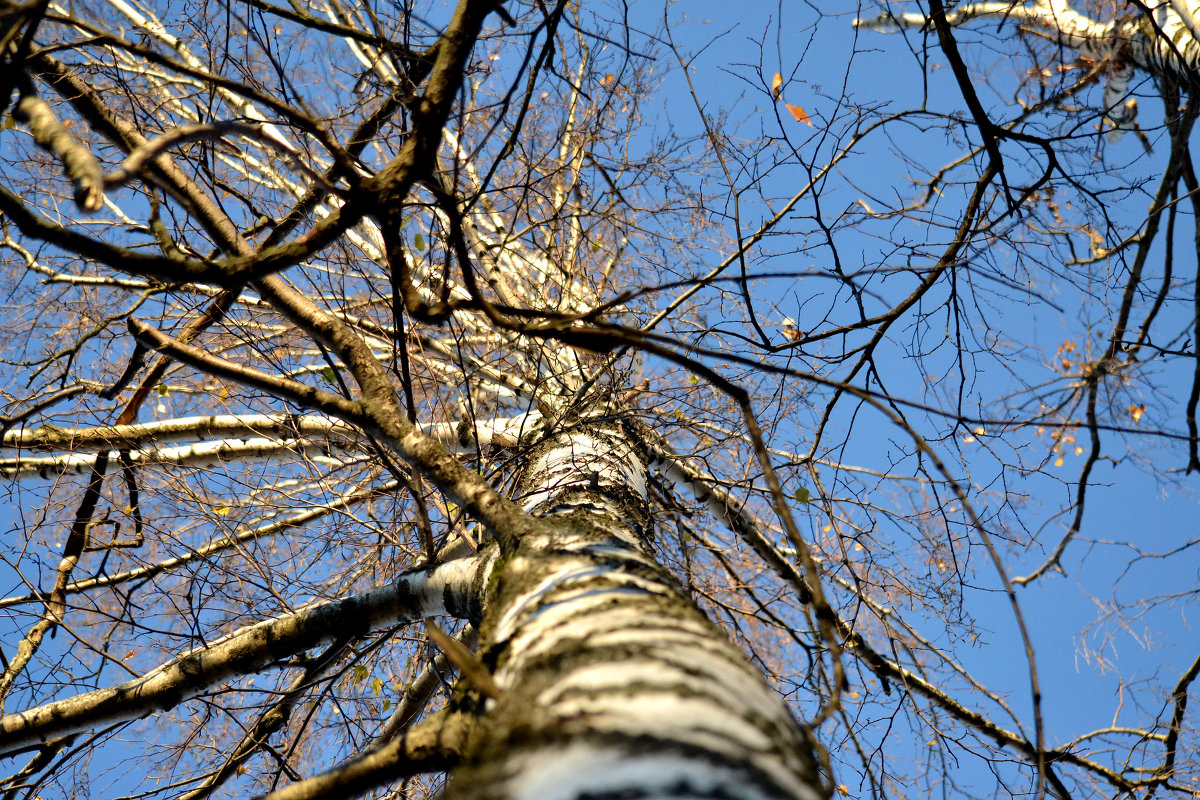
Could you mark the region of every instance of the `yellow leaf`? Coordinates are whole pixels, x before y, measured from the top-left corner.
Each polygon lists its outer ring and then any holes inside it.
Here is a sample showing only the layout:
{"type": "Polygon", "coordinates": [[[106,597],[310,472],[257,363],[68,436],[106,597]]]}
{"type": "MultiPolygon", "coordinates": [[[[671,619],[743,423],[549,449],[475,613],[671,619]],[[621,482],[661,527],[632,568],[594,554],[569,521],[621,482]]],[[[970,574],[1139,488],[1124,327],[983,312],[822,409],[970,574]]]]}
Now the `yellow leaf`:
{"type": "Polygon", "coordinates": [[[226,505],[218,505],[213,508],[213,513],[219,516],[224,517],[228,515],[231,509],[226,505]]]}
{"type": "Polygon", "coordinates": [[[1137,406],[1130,405],[1128,410],[1134,422],[1139,422],[1143,415],[1146,408],[1145,403],[1137,406]]]}
{"type": "Polygon", "coordinates": [[[807,114],[803,108],[786,103],[785,106],[795,119],[800,122],[813,126],[807,114]]]}
{"type": "Polygon", "coordinates": [[[855,691],[849,692],[849,696],[853,699],[857,700],[860,697],[859,692],[855,691]]]}
{"type": "Polygon", "coordinates": [[[860,551],[864,549],[862,544],[860,543],[856,543],[853,549],[856,551],[860,551]]]}
{"type": "Polygon", "coordinates": [[[777,72],[774,76],[772,83],[772,91],[773,97],[777,102],[781,97],[783,80],[781,74],[777,72]]]}
{"type": "Polygon", "coordinates": [[[1064,464],[1064,460],[1060,455],[1054,462],[1054,466],[1059,467],[1063,465],[1064,464]]]}

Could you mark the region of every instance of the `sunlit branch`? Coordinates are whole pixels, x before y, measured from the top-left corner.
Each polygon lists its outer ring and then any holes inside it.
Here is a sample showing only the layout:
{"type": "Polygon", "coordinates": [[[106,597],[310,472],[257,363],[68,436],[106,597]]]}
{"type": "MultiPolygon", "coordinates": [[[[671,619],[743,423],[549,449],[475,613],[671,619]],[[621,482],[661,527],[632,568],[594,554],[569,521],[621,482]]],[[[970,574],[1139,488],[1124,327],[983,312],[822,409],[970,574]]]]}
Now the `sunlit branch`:
{"type": "Polygon", "coordinates": [[[102,208],[104,192],[99,163],[87,147],[71,134],[56,117],[48,104],[34,95],[26,94],[18,102],[14,117],[27,124],[36,143],[58,158],[64,170],[75,186],[75,197],[77,205],[84,211],[95,212],[102,208]]]}
{"type": "MultiPolygon", "coordinates": [[[[339,512],[346,511],[358,504],[393,493],[399,488],[399,484],[393,481],[366,488],[355,489],[327,503],[316,503],[301,512],[255,526],[250,526],[203,546],[192,549],[177,556],[125,571],[71,582],[64,587],[64,595],[69,595],[147,579],[163,573],[170,572],[191,563],[206,560],[212,555],[237,548],[247,542],[300,528],[339,512]]],[[[45,601],[42,592],[0,599],[0,608],[10,607],[45,601]]]]}
{"type": "Polygon", "coordinates": [[[240,675],[250,674],[306,650],[420,618],[445,614],[468,619],[479,616],[479,592],[485,584],[495,557],[494,551],[411,572],[385,586],[346,599],[321,603],[295,613],[249,626],[179,657],[131,681],[0,717],[0,755],[12,754],[65,735],[115,722],[136,719],[176,706],[240,675]]]}
{"type": "Polygon", "coordinates": [[[282,696],[260,715],[256,723],[244,733],[240,740],[229,752],[223,763],[196,788],[180,796],[177,800],[202,800],[242,770],[244,764],[267,744],[271,735],[286,725],[291,717],[297,703],[312,689],[315,682],[345,650],[346,645],[338,640],[307,664],[303,672],[283,691],[282,696]]]}
{"type": "MultiPolygon", "coordinates": [[[[364,752],[380,749],[393,740],[412,724],[417,715],[421,713],[436,691],[446,684],[447,675],[454,669],[445,652],[439,652],[405,687],[396,708],[379,729],[364,752]]],[[[465,647],[474,649],[478,642],[478,632],[474,626],[468,625],[454,637],[465,647]]]]}
{"type": "Polygon", "coordinates": [[[390,781],[420,773],[446,770],[458,764],[466,748],[469,736],[477,721],[473,715],[442,711],[414,725],[384,745],[318,775],[266,795],[264,800],[348,800],[390,781]]]}
{"type": "Polygon", "coordinates": [[[37,456],[0,459],[0,476],[6,479],[51,478],[61,475],[89,473],[101,457],[116,462],[123,457],[130,467],[188,468],[210,468],[233,462],[251,464],[298,458],[333,467],[342,467],[354,459],[338,455],[348,449],[337,443],[312,441],[304,439],[278,439],[258,437],[242,439],[229,439],[170,447],[155,447],[97,453],[72,453],[50,456],[37,456]]]}

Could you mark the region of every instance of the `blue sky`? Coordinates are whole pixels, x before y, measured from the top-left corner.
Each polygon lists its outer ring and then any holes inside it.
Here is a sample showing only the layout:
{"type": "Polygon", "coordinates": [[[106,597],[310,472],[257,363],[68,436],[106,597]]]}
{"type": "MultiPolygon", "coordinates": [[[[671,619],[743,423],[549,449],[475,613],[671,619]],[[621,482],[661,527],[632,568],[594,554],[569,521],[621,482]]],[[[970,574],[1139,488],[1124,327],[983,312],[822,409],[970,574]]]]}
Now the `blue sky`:
{"type": "MultiPolygon", "coordinates": [[[[1170,472],[1184,466],[1179,445],[1167,446],[1150,437],[1105,434],[1106,452],[1119,462],[1098,464],[1081,535],[1065,554],[1066,575],[1052,574],[1017,592],[1032,633],[1043,690],[1048,742],[1057,744],[1114,721],[1142,724],[1154,708],[1140,707],[1120,688],[1155,680],[1169,687],[1194,658],[1193,597],[1151,609],[1126,627],[1111,621],[1091,629],[1107,603],[1195,589],[1198,563],[1193,552],[1130,563],[1130,543],[1147,551],[1166,552],[1196,538],[1197,508],[1189,486],[1197,479],[1170,472]]],[[[742,196],[743,230],[751,230],[808,178],[803,166],[786,156],[789,146],[818,167],[830,158],[858,115],[914,108],[924,101],[932,111],[959,111],[963,100],[936,50],[922,64],[922,34],[856,33],[850,22],[860,11],[853,5],[809,4],[678,2],[666,9],[680,52],[695,55],[691,75],[701,109],[750,143],[765,134],[773,137],[782,162],[761,181],[768,203],[751,191],[742,196]],[[813,125],[798,121],[767,94],[774,72],[784,75],[783,100],[804,109],[813,125]]],[[[1069,286],[1047,282],[1031,288],[1046,300],[1025,302],[1018,293],[978,310],[996,330],[1017,334],[1027,345],[1020,366],[1008,373],[1002,359],[977,358],[970,398],[990,401],[1021,385],[1055,378],[1049,364],[1062,341],[1084,342],[1103,322],[1102,306],[1069,286]]],[[[918,117],[886,133],[871,134],[822,187],[822,213],[833,219],[879,207],[878,199],[910,198],[916,194],[911,158],[932,169],[960,155],[970,129],[945,134],[936,120],[918,117]]],[[[998,580],[960,519],[955,530],[969,538],[975,587],[965,593],[967,609],[977,622],[979,639],[958,652],[964,666],[992,690],[1007,697],[1027,726],[1030,719],[1027,672],[1011,609],[997,590],[998,580]]],[[[1039,565],[1064,528],[1054,514],[1065,501],[1081,460],[1067,448],[1062,468],[1047,459],[1047,477],[1025,476],[1010,489],[1029,495],[1022,514],[1032,528],[1044,524],[1040,549],[1001,548],[1010,575],[1024,574],[1039,565]]],[[[837,232],[838,253],[849,270],[894,262],[904,242],[920,244],[946,233],[919,220],[884,226],[864,219],[858,229],[837,232]]],[[[1126,187],[1161,170],[1166,154],[1149,86],[1142,85],[1145,122],[1157,146],[1149,157],[1132,135],[1113,145],[1101,145],[1096,180],[1107,187],[1126,187]],[[1101,169],[1120,167],[1109,177],[1101,169]]],[[[789,232],[755,250],[755,271],[779,274],[826,268],[831,256],[804,218],[815,210],[807,201],[781,229],[789,232]]],[[[928,401],[924,376],[951,368],[954,354],[943,347],[919,363],[899,330],[882,351],[888,389],[906,399],[928,401]]],[[[1178,411],[1191,386],[1188,372],[1172,368],[1128,389],[1130,403],[1147,402],[1147,423],[1183,431],[1178,411]]],[[[961,36],[964,55],[972,66],[992,64],[984,104],[1000,118],[1020,67],[989,49],[995,27],[982,24],[961,36]]],[[[843,457],[853,463],[885,467],[911,447],[903,434],[877,415],[862,413],[843,457]]],[[[763,325],[811,312],[813,296],[832,297],[828,279],[787,277],[759,284],[765,297],[763,325]]],[[[651,125],[694,135],[700,130],[698,112],[677,70],[665,76],[651,125]]],[[[959,430],[937,446],[962,455],[978,480],[989,485],[998,465],[981,441],[967,442],[968,430],[959,430]]],[[[998,435],[989,445],[999,455],[1037,464],[1048,452],[1046,441],[1024,431],[998,435]]],[[[1123,189],[1114,207],[1117,226],[1135,224],[1149,202],[1144,190],[1123,189]]],[[[982,763],[964,761],[961,777],[985,791],[997,783],[982,763]]],[[[662,18],[658,4],[637,4],[633,22],[647,31],[657,30],[662,18]]],[[[934,205],[952,221],[962,206],[962,188],[948,188],[934,205]]],[[[728,251],[700,246],[693,269],[701,274],[728,251]]],[[[802,450],[809,434],[800,417],[779,434],[802,450]]],[[[913,616],[934,643],[947,641],[939,618],[913,616]]],[[[1164,322],[1186,328],[1190,309],[1173,305],[1163,311],[1164,322]]],[[[1023,274],[1016,255],[998,250],[993,267],[1023,274]]],[[[824,521],[808,507],[799,510],[811,535],[820,535],[824,521]]],[[[1023,180],[1021,152],[1009,144],[1013,180],[1023,180]]],[[[1192,222],[1181,216],[1177,240],[1190,241],[1192,222]]],[[[660,45],[657,57],[667,70],[673,57],[660,45]]],[[[746,173],[735,173],[739,189],[754,182],[746,173]]],[[[848,775],[841,776],[853,796],[861,792],[848,775]]],[[[900,292],[904,276],[880,291],[900,292]]],[[[708,186],[709,195],[723,197],[719,186],[708,186]]]]}
{"type": "MultiPolygon", "coordinates": [[[[1144,725],[1162,691],[1136,695],[1155,682],[1169,689],[1196,657],[1194,619],[1198,561],[1193,548],[1169,558],[1132,559],[1134,549],[1163,554],[1197,539],[1196,478],[1184,476],[1185,448],[1148,435],[1103,433],[1105,456],[1093,472],[1082,532],[1063,557],[1064,574],[1052,573],[1017,592],[1036,649],[1048,743],[1057,744],[1110,724],[1144,725]],[[1114,604],[1131,605],[1173,592],[1181,595],[1125,622],[1108,614],[1114,604]]],[[[890,112],[919,107],[950,114],[966,107],[932,35],[926,59],[923,33],[856,32],[850,22],[862,12],[854,4],[826,5],[793,4],[696,2],[671,5],[675,42],[696,55],[692,76],[700,104],[712,118],[726,117],[734,129],[783,135],[818,166],[833,150],[823,134],[841,129],[861,108],[890,112]],[[765,93],[776,70],[784,75],[783,100],[803,107],[815,124],[810,128],[789,118],[765,93]]],[[[990,401],[1015,389],[1055,378],[1051,363],[1065,340],[1084,350],[1107,323],[1105,304],[1052,277],[1047,269],[1030,289],[1044,300],[1021,301],[1019,293],[978,310],[995,330],[1010,332],[1028,347],[1012,353],[1012,369],[977,358],[970,398],[990,401]]],[[[866,139],[827,188],[824,211],[834,217],[860,200],[878,209],[872,195],[890,199],[916,197],[909,157],[932,170],[963,153],[964,141],[979,141],[969,127],[944,134],[931,119],[926,130],[897,124],[893,133],[866,139]]],[[[976,646],[957,650],[964,666],[991,690],[1006,697],[1028,727],[1031,706],[1025,658],[1011,611],[992,568],[977,565],[964,599],[981,632],[976,646]]],[[[1132,232],[1144,217],[1153,187],[1137,187],[1163,170],[1168,148],[1153,84],[1138,83],[1143,124],[1155,148],[1148,156],[1135,136],[1095,144],[1094,167],[1081,160],[1070,165],[1114,197],[1110,210],[1117,231],[1132,232]]],[[[1059,467],[1048,457],[1043,477],[1009,470],[1007,489],[1027,495],[1021,517],[1032,527],[1042,526],[1039,548],[1001,547],[1009,576],[1025,575],[1041,564],[1066,529],[1066,518],[1054,515],[1070,498],[1082,459],[1068,446],[1059,467]]],[[[996,122],[1014,117],[1010,94],[1027,65],[1011,56],[1020,48],[995,47],[996,24],[981,21],[958,36],[965,61],[978,71],[980,97],[996,122]]],[[[1186,364],[1156,369],[1118,394],[1113,406],[1147,404],[1144,421],[1117,417],[1114,422],[1132,430],[1163,429],[1175,435],[1185,432],[1181,411],[1192,381],[1186,364]]],[[[951,361],[941,356],[917,365],[896,341],[888,386],[894,394],[913,400],[926,399],[921,369],[951,361]]],[[[858,266],[888,259],[882,228],[867,225],[837,237],[843,261],[858,266]]],[[[877,418],[858,430],[848,460],[886,464],[880,441],[904,442],[904,435],[877,418]]],[[[1002,433],[987,446],[1035,464],[1050,451],[1026,430],[1002,433]]],[[[957,441],[937,445],[963,455],[978,481],[994,475],[998,464],[960,432],[957,441]]],[[[1003,148],[1014,184],[1036,175],[1045,162],[1009,142],[1003,148]]],[[[667,91],[667,114],[677,127],[699,118],[680,81],[667,91]]],[[[1195,265],[1187,250],[1194,228],[1189,214],[1181,213],[1176,233],[1178,270],[1187,274],[1195,265]]],[[[780,197],[805,180],[804,170],[794,164],[770,173],[770,190],[780,197]]],[[[806,268],[829,254],[818,250],[761,261],[780,271],[806,268]]],[[[1192,312],[1186,304],[1167,305],[1159,318],[1164,330],[1187,330],[1192,312]]],[[[915,220],[889,229],[898,241],[946,235],[915,220]]],[[[962,775],[984,792],[996,782],[982,763],[974,763],[962,775]]],[[[781,292],[781,308],[802,308],[809,286],[798,284],[781,292]]],[[[963,197],[948,190],[937,205],[952,222],[963,197]]],[[[750,200],[741,209],[747,230],[768,213],[750,200]]],[[[1014,252],[980,255],[1010,265],[1015,279],[1024,274],[1014,252]]],[[[1148,260],[1147,285],[1161,275],[1162,247],[1148,260]]],[[[939,620],[923,619],[922,633],[940,643],[939,620]]],[[[1095,86],[1082,96],[1082,114],[1101,92],[1095,86]]],[[[1075,217],[1085,224],[1091,212],[1076,198],[1075,217]]],[[[993,404],[983,413],[1000,415],[1004,407],[993,404]]],[[[969,180],[978,167],[970,166],[961,175],[969,180]]],[[[783,254],[787,241],[769,243],[783,254]]],[[[957,695],[970,705],[979,705],[965,693],[957,695]]],[[[1114,259],[1115,275],[1126,265],[1114,259]]]]}

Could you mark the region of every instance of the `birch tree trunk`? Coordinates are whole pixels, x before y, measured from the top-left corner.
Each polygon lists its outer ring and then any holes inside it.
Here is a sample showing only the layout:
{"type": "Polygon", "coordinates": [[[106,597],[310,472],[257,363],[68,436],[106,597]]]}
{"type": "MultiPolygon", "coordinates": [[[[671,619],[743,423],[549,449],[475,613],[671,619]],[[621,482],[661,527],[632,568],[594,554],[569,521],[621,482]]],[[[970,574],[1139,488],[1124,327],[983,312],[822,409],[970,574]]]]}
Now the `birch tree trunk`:
{"type": "Polygon", "coordinates": [[[653,560],[644,459],[619,420],[602,423],[582,418],[547,439],[532,457],[520,490],[525,508],[544,520],[536,535],[523,539],[502,564],[484,619],[483,658],[494,670],[501,698],[487,701],[479,731],[473,736],[465,766],[454,772],[448,798],[640,798],[661,797],[818,798],[826,795],[808,734],[795,722],[777,694],[683,593],[675,580],[653,560]]]}
{"type": "MultiPolygon", "coordinates": [[[[732,24],[723,35],[693,25],[694,4],[580,0],[94,0],[0,1],[0,484],[10,507],[0,541],[0,744],[2,800],[427,797],[585,800],[974,796],[1199,798],[1195,724],[1186,712],[1200,658],[1129,669],[1099,729],[1052,718],[1033,645],[1064,638],[1056,614],[1024,614],[1022,585],[1055,592],[1056,572],[1083,571],[1084,504],[1143,454],[1146,440],[1187,449],[1179,469],[1153,467],[1164,486],[1200,469],[1200,277],[1189,274],[1200,192],[1188,140],[1199,111],[1197,3],[1003,2],[880,2],[874,10],[782,3],[769,21],[750,21],[757,8],[709,4],[732,24]],[[983,681],[979,664],[1022,663],[1021,680],[983,681]],[[995,634],[995,600],[1004,598],[1019,634],[995,634]],[[1161,95],[1164,111],[1137,118],[1135,96],[1161,95]],[[1046,484],[1068,490],[1041,509],[1046,484]],[[1158,149],[1157,165],[1123,131],[1158,149]]],[[[1121,589],[1096,625],[1129,631],[1200,598],[1158,566],[1152,592],[1125,593],[1144,565],[1186,564],[1198,545],[1191,530],[1165,544],[1123,540],[1127,570],[1086,599],[1121,589]]],[[[1080,636],[1105,665],[1117,634],[1080,636]]]]}
{"type": "MultiPolygon", "coordinates": [[[[171,335],[128,314],[123,319],[142,348],[161,354],[157,376],[173,361],[286,401],[310,413],[236,413],[136,422],[136,410],[158,377],[144,378],[132,404],[110,425],[5,430],[3,446],[26,452],[0,462],[0,477],[26,481],[88,475],[98,502],[110,462],[132,476],[145,469],[210,470],[231,463],[246,471],[287,456],[336,472],[380,457],[398,480],[342,493],[324,508],[221,537],[182,555],[74,581],[73,569],[92,542],[92,507],[82,512],[71,555],[63,560],[46,611],[5,667],[1,698],[68,616],[69,596],[153,580],[399,489],[420,493],[420,475],[483,524],[472,543],[464,532],[433,563],[382,587],[246,626],[122,683],[19,710],[0,718],[0,754],[56,752],[79,733],[168,711],[276,664],[297,661],[306,668],[244,734],[217,770],[182,796],[197,800],[228,782],[287,720],[310,685],[355,641],[424,616],[450,615],[478,624],[478,657],[438,638],[461,677],[449,707],[414,724],[422,705],[414,687],[369,748],[340,766],[272,792],[278,798],[354,796],[405,775],[453,766],[448,798],[819,798],[830,793],[811,737],[775,690],[656,560],[645,452],[610,394],[633,387],[586,377],[598,367],[559,339],[573,335],[570,319],[601,304],[580,254],[586,241],[577,217],[564,227],[559,258],[512,239],[473,162],[449,134],[450,156],[480,205],[459,217],[460,194],[433,166],[474,46],[494,3],[462,0],[421,67],[428,76],[412,109],[414,125],[390,163],[358,182],[372,200],[324,199],[299,251],[257,247],[166,150],[190,140],[240,136],[257,147],[295,157],[300,148],[253,103],[228,84],[216,89],[218,102],[260,125],[220,122],[185,126],[153,139],[111,113],[72,69],[46,58],[37,63],[38,74],[106,124],[109,137],[131,154],[106,175],[94,153],[61,124],[53,106],[24,90],[17,111],[37,144],[61,162],[81,209],[96,213],[120,186],[152,167],[158,183],[194,213],[223,256],[184,265],[195,256],[162,243],[163,258],[112,248],[100,237],[84,248],[100,260],[147,280],[120,279],[114,288],[152,291],[157,280],[199,279],[233,287],[250,278],[255,295],[226,290],[186,336],[171,335]],[[392,324],[403,314],[451,321],[477,339],[511,350],[508,370],[468,357],[439,334],[421,334],[420,345],[456,367],[474,370],[470,394],[525,406],[509,418],[416,424],[409,374],[384,363],[393,332],[344,309],[340,296],[326,306],[273,272],[300,258],[311,258],[345,235],[370,263],[391,271],[392,324]],[[205,326],[240,312],[278,315],[328,358],[319,372],[328,384],[352,380],[357,394],[334,392],[221,357],[191,343],[205,326]],[[462,260],[464,285],[433,292],[431,274],[398,237],[415,184],[446,192],[441,206],[427,218],[445,230],[446,249],[462,260]],[[528,448],[514,505],[445,448],[528,448]],[[513,305],[550,315],[550,322],[522,332],[513,305]],[[511,342],[521,332],[540,334],[535,364],[511,342]],[[475,260],[498,297],[486,298],[471,283],[475,260]],[[395,380],[409,393],[403,406],[395,380]]],[[[555,206],[572,204],[590,143],[576,129],[582,92],[574,90],[557,155],[566,172],[552,183],[555,206]]],[[[151,9],[111,0],[112,13],[167,51],[185,74],[204,74],[204,61],[158,22],[151,9]]],[[[191,108],[134,59],[127,67],[171,112],[187,119],[191,108]]],[[[303,192],[264,158],[231,163],[243,178],[303,192]]],[[[347,36],[354,56],[382,80],[399,83],[372,42],[347,36]]],[[[37,215],[6,193],[3,209],[28,236],[50,236],[37,215]]],[[[348,32],[346,13],[331,3],[326,9],[337,32],[348,32]]],[[[5,599],[10,607],[43,602],[40,594],[5,599]]],[[[293,11],[290,18],[317,27],[318,20],[293,11]]],[[[559,237],[557,219],[547,226],[546,241],[559,237]]],[[[66,272],[47,271],[54,280],[78,280],[66,272]]]]}

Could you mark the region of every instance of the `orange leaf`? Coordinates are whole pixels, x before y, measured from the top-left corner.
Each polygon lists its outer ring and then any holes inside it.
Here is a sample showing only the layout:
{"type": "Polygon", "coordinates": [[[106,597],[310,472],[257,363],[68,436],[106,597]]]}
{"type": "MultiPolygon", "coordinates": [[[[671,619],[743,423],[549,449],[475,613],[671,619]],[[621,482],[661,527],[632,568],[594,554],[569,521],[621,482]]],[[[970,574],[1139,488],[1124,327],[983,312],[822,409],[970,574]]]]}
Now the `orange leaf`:
{"type": "Polygon", "coordinates": [[[615,75],[610,73],[606,75],[600,80],[600,85],[605,86],[609,84],[615,79],[615,75]]]}
{"type": "Polygon", "coordinates": [[[785,103],[785,106],[795,119],[799,122],[807,124],[811,127],[812,125],[808,115],[801,107],[785,103]]]}
{"type": "Polygon", "coordinates": [[[781,74],[777,72],[774,76],[772,83],[772,93],[775,100],[777,101],[781,98],[783,80],[781,74]]]}

